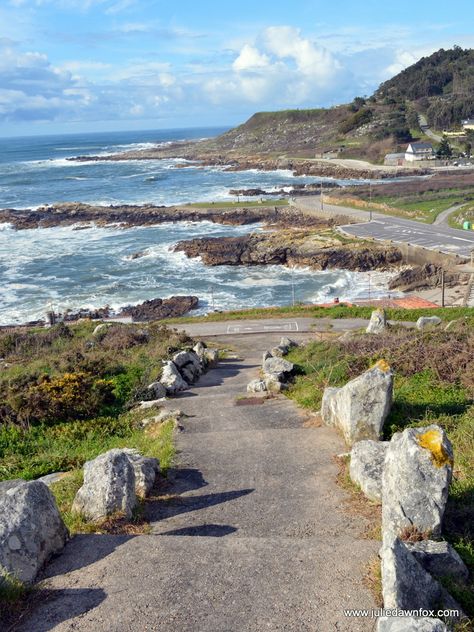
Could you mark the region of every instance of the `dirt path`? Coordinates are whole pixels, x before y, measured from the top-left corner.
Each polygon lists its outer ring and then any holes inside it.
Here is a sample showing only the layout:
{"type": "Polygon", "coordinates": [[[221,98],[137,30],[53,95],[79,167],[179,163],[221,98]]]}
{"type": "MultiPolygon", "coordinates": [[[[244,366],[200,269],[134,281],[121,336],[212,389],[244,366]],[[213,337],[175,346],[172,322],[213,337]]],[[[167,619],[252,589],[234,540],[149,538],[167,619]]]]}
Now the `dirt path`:
{"type": "Polygon", "coordinates": [[[178,436],[179,462],[169,484],[170,501],[149,507],[153,534],[134,537],[86,535],[72,539],[61,556],[48,567],[46,585],[51,593],[18,629],[24,632],[68,631],[83,632],[255,632],[268,631],[309,632],[374,630],[374,620],[344,618],[342,608],[372,608],[375,603],[361,581],[366,563],[377,553],[378,543],[361,537],[365,521],[343,509],[347,494],[334,483],[337,469],[332,457],[346,449],[338,436],[329,428],[303,427],[303,417],[291,401],[281,396],[260,405],[236,405],[236,397],[245,393],[246,382],[256,377],[263,349],[277,342],[281,334],[235,337],[232,342],[243,359],[225,361],[202,378],[197,386],[172,402],[188,415],[178,436]]]}

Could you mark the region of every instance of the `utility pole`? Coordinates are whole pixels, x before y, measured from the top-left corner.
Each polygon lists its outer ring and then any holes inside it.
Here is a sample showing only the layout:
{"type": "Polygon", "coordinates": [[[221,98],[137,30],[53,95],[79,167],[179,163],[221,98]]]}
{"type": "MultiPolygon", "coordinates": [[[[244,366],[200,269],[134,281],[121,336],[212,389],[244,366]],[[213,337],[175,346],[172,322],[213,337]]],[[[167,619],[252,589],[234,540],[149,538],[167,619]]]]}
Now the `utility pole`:
{"type": "Polygon", "coordinates": [[[295,292],[294,273],[294,266],[291,266],[290,271],[291,269],[291,277],[292,295],[292,305],[295,306],[295,292]]]}
{"type": "Polygon", "coordinates": [[[445,272],[443,269],[441,272],[441,306],[444,307],[445,307],[445,272]]]}
{"type": "Polygon", "coordinates": [[[369,180],[369,221],[372,221],[372,187],[371,180],[369,180]]]}

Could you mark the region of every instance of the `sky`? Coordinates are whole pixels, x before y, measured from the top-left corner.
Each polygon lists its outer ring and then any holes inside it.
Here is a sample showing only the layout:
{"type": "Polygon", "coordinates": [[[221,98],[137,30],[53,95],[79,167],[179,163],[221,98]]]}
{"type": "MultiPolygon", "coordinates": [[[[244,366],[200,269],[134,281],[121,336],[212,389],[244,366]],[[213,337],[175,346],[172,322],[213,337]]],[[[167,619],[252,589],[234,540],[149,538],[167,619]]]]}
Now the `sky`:
{"type": "Polygon", "coordinates": [[[254,111],[336,105],[373,92],[380,82],[441,47],[474,47],[474,3],[470,0],[416,0],[391,2],[342,0],[241,0],[229,3],[218,0],[0,0],[0,136],[95,131],[230,126],[246,120],[254,111]]]}

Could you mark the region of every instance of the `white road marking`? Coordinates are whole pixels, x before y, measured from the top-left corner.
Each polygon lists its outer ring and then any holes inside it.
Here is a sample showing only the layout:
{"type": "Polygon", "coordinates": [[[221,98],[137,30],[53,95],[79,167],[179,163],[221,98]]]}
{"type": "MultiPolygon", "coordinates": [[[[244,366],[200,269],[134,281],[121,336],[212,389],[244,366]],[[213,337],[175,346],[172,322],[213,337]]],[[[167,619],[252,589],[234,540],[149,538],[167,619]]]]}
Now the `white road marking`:
{"type": "Polygon", "coordinates": [[[259,324],[243,326],[241,325],[227,325],[227,334],[250,333],[263,333],[271,331],[295,332],[299,331],[298,323],[295,321],[290,322],[271,325],[259,325],[259,324]]]}

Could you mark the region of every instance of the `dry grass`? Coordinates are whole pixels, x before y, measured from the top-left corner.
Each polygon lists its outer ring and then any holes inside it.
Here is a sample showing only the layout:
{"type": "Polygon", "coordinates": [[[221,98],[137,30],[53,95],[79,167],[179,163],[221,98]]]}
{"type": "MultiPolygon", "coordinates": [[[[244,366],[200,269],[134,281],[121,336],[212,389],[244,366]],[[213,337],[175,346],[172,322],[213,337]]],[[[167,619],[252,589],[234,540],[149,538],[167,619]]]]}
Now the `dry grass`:
{"type": "Polygon", "coordinates": [[[365,523],[362,530],[361,535],[364,539],[381,539],[381,505],[369,500],[360,489],[359,487],[352,482],[349,473],[349,459],[345,457],[333,456],[334,460],[338,466],[338,473],[336,477],[336,481],[338,485],[349,493],[343,504],[344,510],[351,515],[364,518],[365,523]]]}
{"type": "Polygon", "coordinates": [[[366,566],[363,578],[363,583],[370,591],[375,601],[376,607],[381,608],[383,607],[382,585],[381,566],[380,561],[378,557],[373,557],[366,566]]]}

